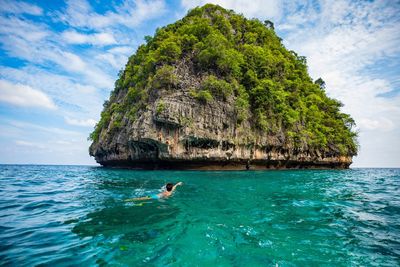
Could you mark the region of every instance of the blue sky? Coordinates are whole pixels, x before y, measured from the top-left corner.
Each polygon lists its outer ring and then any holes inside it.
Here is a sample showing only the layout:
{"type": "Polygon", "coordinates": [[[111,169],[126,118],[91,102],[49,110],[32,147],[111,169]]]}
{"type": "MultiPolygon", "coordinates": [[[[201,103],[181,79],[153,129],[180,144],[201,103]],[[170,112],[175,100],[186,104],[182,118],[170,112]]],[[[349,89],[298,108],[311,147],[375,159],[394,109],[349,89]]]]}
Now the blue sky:
{"type": "Polygon", "coordinates": [[[79,164],[96,164],[88,154],[88,136],[99,117],[104,100],[108,99],[119,70],[123,68],[128,58],[144,40],[144,35],[153,35],[156,28],[171,23],[184,16],[189,8],[211,2],[244,14],[248,18],[268,19],[274,22],[276,31],[287,48],[307,57],[310,75],[315,79],[321,77],[326,81],[328,95],[344,103],[343,111],[352,115],[357,124],[361,149],[352,167],[400,167],[400,1],[357,1],[347,0],[313,1],[242,0],[192,1],[141,0],[109,1],[104,0],[34,1],[0,0],[0,144],[2,148],[0,163],[79,164]]]}

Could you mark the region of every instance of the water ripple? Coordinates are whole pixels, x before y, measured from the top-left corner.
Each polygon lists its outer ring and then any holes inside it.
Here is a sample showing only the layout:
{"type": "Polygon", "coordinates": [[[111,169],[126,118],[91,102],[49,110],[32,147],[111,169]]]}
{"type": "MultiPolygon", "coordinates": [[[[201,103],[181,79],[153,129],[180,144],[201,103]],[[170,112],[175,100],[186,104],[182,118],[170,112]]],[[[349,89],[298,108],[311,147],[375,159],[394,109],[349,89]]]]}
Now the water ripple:
{"type": "Polygon", "coordinates": [[[398,266],[400,262],[400,169],[359,169],[339,171],[284,171],[214,172],[142,171],[114,170],[92,167],[68,166],[0,165],[0,265],[50,265],[187,266],[320,266],[398,266]],[[132,203],[125,203],[123,199],[159,192],[162,185],[169,181],[183,181],[184,185],[173,197],[165,201],[148,201],[139,206],[132,203]]]}

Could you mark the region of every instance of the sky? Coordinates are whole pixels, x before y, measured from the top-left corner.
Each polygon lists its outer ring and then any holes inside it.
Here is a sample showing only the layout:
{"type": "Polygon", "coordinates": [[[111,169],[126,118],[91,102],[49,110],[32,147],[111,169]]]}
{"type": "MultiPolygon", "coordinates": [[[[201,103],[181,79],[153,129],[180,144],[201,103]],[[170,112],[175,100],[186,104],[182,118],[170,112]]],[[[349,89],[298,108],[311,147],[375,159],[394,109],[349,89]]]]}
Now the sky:
{"type": "Polygon", "coordinates": [[[96,161],[88,155],[89,142],[87,138],[98,120],[104,101],[108,99],[119,71],[123,69],[128,59],[144,41],[144,36],[153,35],[156,29],[176,21],[184,16],[189,9],[210,2],[243,14],[248,18],[268,19],[274,23],[276,32],[287,48],[307,58],[309,73],[313,79],[322,78],[326,83],[326,94],[344,103],[342,111],[351,115],[356,121],[360,148],[358,156],[353,159],[352,167],[400,167],[400,1],[365,1],[343,0],[318,1],[276,0],[218,0],[214,1],[192,0],[112,0],[30,1],[0,0],[0,147],[0,163],[21,164],[67,164],[94,165],[96,161]]]}

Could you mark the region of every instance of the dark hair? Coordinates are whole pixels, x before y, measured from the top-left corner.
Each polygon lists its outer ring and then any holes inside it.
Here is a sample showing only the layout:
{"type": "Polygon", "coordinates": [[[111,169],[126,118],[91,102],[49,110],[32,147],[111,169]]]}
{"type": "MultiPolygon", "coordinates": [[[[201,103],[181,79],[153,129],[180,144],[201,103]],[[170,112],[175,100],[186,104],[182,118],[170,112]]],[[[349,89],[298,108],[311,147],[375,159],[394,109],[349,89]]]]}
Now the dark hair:
{"type": "Polygon", "coordinates": [[[167,191],[171,191],[173,187],[173,184],[171,183],[167,183],[166,186],[167,191]]]}

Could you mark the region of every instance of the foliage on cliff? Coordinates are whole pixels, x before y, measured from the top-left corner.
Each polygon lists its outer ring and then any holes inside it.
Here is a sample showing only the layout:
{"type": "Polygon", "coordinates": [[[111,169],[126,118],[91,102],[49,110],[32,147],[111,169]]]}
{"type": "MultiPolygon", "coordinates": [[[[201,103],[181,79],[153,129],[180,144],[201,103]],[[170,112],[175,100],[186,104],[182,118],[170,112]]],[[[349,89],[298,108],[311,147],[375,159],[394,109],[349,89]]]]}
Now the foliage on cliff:
{"type": "MultiPolygon", "coordinates": [[[[197,77],[203,77],[201,85],[195,88],[189,88],[191,95],[204,105],[212,101],[225,101],[229,98],[233,98],[237,114],[237,124],[248,121],[253,129],[259,133],[270,134],[279,133],[285,137],[286,142],[295,148],[306,147],[322,151],[333,152],[338,155],[353,155],[357,154],[356,133],[352,130],[355,124],[353,119],[348,115],[340,112],[341,102],[327,97],[324,90],[325,84],[321,78],[314,82],[308,74],[305,57],[300,56],[284,47],[279,37],[275,34],[272,23],[268,21],[262,22],[256,19],[251,20],[215,5],[208,4],[192,10],[182,19],[165,27],[158,29],[153,37],[145,36],[146,43],[140,46],[135,54],[130,57],[124,71],[121,71],[109,101],[105,102],[101,118],[90,137],[93,142],[98,142],[100,135],[118,130],[122,125],[122,119],[135,120],[139,111],[146,108],[152,90],[166,89],[171,90],[180,90],[176,69],[177,65],[184,60],[191,60],[197,77]],[[117,98],[122,94],[123,99],[117,98]]],[[[157,112],[163,109],[162,102],[157,108],[157,112]]]]}

